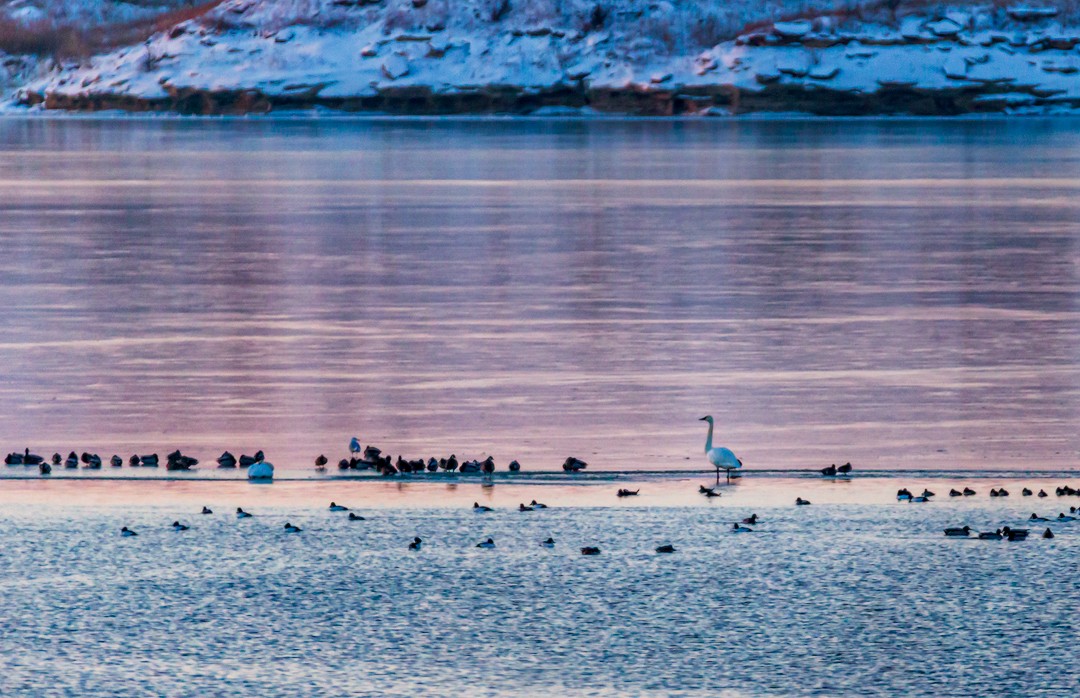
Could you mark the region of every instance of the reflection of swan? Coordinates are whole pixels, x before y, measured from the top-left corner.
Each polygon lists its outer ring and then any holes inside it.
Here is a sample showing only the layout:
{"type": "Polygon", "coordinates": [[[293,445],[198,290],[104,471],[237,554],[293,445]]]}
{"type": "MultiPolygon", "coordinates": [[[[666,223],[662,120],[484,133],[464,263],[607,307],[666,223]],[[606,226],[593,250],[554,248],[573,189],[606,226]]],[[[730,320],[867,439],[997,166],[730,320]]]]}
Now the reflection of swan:
{"type": "Polygon", "coordinates": [[[273,464],[267,461],[260,461],[250,466],[248,470],[248,476],[249,480],[266,481],[273,480],[274,468],[273,464]]]}
{"type": "Polygon", "coordinates": [[[707,421],[709,425],[709,429],[705,446],[705,452],[708,460],[717,470],[717,476],[718,478],[720,469],[725,469],[728,479],[730,479],[731,470],[736,470],[742,467],[742,463],[729,448],[721,447],[713,447],[714,418],[710,415],[702,418],[698,421],[707,421]]]}

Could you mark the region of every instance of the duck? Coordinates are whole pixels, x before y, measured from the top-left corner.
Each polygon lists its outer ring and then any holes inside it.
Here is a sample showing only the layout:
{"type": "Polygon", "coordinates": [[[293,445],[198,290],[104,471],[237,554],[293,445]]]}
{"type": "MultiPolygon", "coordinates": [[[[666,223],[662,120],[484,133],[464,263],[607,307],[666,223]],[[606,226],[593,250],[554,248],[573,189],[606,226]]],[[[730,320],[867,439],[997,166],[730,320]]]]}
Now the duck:
{"type": "Polygon", "coordinates": [[[1032,513],[1029,518],[1028,520],[1030,521],[1034,521],[1043,522],[1048,521],[1048,519],[1043,517],[1038,516],[1034,513],[1032,513]]]}
{"type": "Polygon", "coordinates": [[[1003,488],[998,489],[998,496],[1001,497],[1007,497],[1009,496],[1009,492],[1003,488]]]}
{"type": "Polygon", "coordinates": [[[42,463],[38,465],[39,469],[39,473],[42,475],[47,475],[51,474],[52,470],[52,465],[48,463],[42,463]]]}
{"type": "Polygon", "coordinates": [[[1029,534],[1029,529],[1013,529],[1005,525],[1001,530],[1002,535],[1010,541],[1025,540],[1029,534]]]}
{"type": "Polygon", "coordinates": [[[947,528],[943,530],[946,537],[962,537],[967,538],[970,534],[970,527],[966,525],[958,528],[947,528]]]}
{"type": "Polygon", "coordinates": [[[289,521],[284,524],[284,531],[287,533],[298,533],[302,531],[302,529],[296,526],[291,524],[289,521]]]}
{"type": "Polygon", "coordinates": [[[570,456],[563,462],[563,470],[569,472],[578,472],[587,468],[587,462],[572,456],[570,456]]]}
{"type": "Polygon", "coordinates": [[[924,489],[924,491],[921,496],[928,499],[932,497],[936,496],[936,494],[928,489],[924,489]]]}
{"type": "Polygon", "coordinates": [[[529,506],[535,509],[545,509],[549,507],[546,504],[540,503],[535,500],[535,499],[530,502],[529,506]]]}
{"type": "Polygon", "coordinates": [[[967,496],[972,496],[976,494],[976,491],[972,489],[969,487],[965,487],[963,491],[963,495],[966,497],[967,496]]]}
{"type": "Polygon", "coordinates": [[[350,460],[346,459],[341,459],[338,463],[339,470],[347,470],[353,467],[353,465],[350,460]]]}
{"type": "Polygon", "coordinates": [[[655,549],[656,553],[674,553],[676,550],[673,545],[669,544],[659,546],[655,549]]]}
{"type": "Polygon", "coordinates": [[[808,500],[805,500],[798,496],[795,502],[795,505],[800,506],[810,505],[812,503],[808,500]]]}
{"type": "Polygon", "coordinates": [[[600,548],[592,546],[581,547],[581,555],[596,555],[600,554],[600,548]]]}
{"type": "Polygon", "coordinates": [[[154,454],[140,456],[140,462],[143,467],[158,467],[159,463],[159,458],[157,453],[152,453],[154,454]]]}
{"type": "Polygon", "coordinates": [[[102,463],[100,456],[97,454],[83,454],[85,466],[88,469],[101,469],[102,463]]]}
{"type": "Polygon", "coordinates": [[[60,465],[63,459],[60,453],[54,452],[51,459],[51,464],[55,466],[60,465]]]}
{"type": "Polygon", "coordinates": [[[703,494],[707,498],[713,498],[720,497],[722,494],[711,489],[709,489],[703,494]]]}
{"type": "Polygon", "coordinates": [[[177,532],[185,531],[189,530],[189,526],[181,524],[177,521],[173,521],[172,526],[173,530],[177,532]]]}
{"type": "Polygon", "coordinates": [[[421,549],[423,541],[420,537],[414,537],[413,541],[408,544],[408,549],[414,551],[418,551],[421,549]]]}
{"type": "Polygon", "coordinates": [[[139,535],[125,526],[121,530],[121,537],[131,537],[139,535]]]}
{"type": "Polygon", "coordinates": [[[989,495],[991,498],[995,498],[1000,496],[998,490],[996,489],[992,489],[989,495]]]}
{"type": "Polygon", "coordinates": [[[5,458],[5,464],[10,466],[17,465],[21,465],[23,461],[23,455],[19,453],[13,453],[8,454],[5,458]]]}
{"type": "Polygon", "coordinates": [[[821,469],[821,474],[826,477],[831,477],[837,475],[837,468],[835,464],[833,464],[825,468],[821,469]]]}
{"type": "Polygon", "coordinates": [[[640,489],[632,491],[627,489],[619,489],[617,493],[617,497],[621,497],[639,496],[640,489]]]}
{"type": "Polygon", "coordinates": [[[958,497],[963,496],[961,492],[955,489],[950,489],[949,494],[950,497],[958,497]]]}
{"type": "Polygon", "coordinates": [[[39,465],[45,462],[45,458],[39,455],[31,453],[28,448],[26,448],[23,455],[23,464],[28,466],[39,465]]]}
{"type": "Polygon", "coordinates": [[[550,537],[540,543],[541,546],[547,548],[555,548],[555,542],[553,538],[550,537]]]}
{"type": "Polygon", "coordinates": [[[1041,537],[1044,539],[1052,539],[1055,537],[1050,528],[1046,528],[1041,537]]]}
{"type": "Polygon", "coordinates": [[[508,466],[509,471],[514,472],[518,472],[522,469],[520,463],[516,460],[512,460],[508,466]]]}
{"type": "Polygon", "coordinates": [[[328,460],[324,454],[322,454],[315,459],[314,463],[317,470],[325,470],[328,460]]]}
{"type": "Polygon", "coordinates": [[[236,516],[238,519],[249,518],[254,515],[244,511],[241,507],[237,507],[236,512],[236,516]]]}
{"type": "Polygon", "coordinates": [[[1048,496],[1046,492],[1042,489],[1041,488],[1037,496],[1040,498],[1044,498],[1048,496]]]}
{"type": "Polygon", "coordinates": [[[117,468],[123,466],[123,459],[118,455],[114,454],[110,460],[111,467],[117,468]]]}
{"type": "Polygon", "coordinates": [[[1057,520],[1062,522],[1071,521],[1075,521],[1076,517],[1068,515],[1065,515],[1063,512],[1058,514],[1057,520]]]}
{"type": "Polygon", "coordinates": [[[132,455],[128,460],[129,467],[136,467],[140,466],[140,459],[138,455],[132,455]]]}
{"type": "Polygon", "coordinates": [[[699,493],[702,494],[707,494],[711,492],[714,492],[714,488],[710,488],[706,487],[703,485],[699,485],[699,493]]]}
{"type": "Polygon", "coordinates": [[[214,513],[211,509],[206,506],[203,506],[202,509],[201,514],[206,515],[214,513]]]}
{"type": "Polygon", "coordinates": [[[1003,538],[1002,533],[1000,529],[993,532],[981,532],[977,535],[979,540],[999,540],[1003,538]]]}
{"type": "Polygon", "coordinates": [[[1026,487],[1022,489],[1022,496],[1032,496],[1034,492],[1030,489],[1026,487]]]}
{"type": "Polygon", "coordinates": [[[534,511],[534,507],[530,506],[526,506],[524,503],[520,503],[522,504],[519,504],[519,511],[524,512],[534,511]]]}
{"type": "Polygon", "coordinates": [[[353,521],[363,521],[366,519],[362,516],[360,516],[352,512],[350,512],[348,516],[348,520],[353,521]]]}
{"type": "Polygon", "coordinates": [[[479,503],[474,501],[473,510],[476,513],[487,513],[493,511],[493,509],[489,507],[477,504],[479,503]]]}
{"type": "Polygon", "coordinates": [[[493,539],[489,537],[489,538],[482,542],[477,544],[475,547],[479,548],[488,549],[493,549],[496,547],[493,539]]]}
{"type": "Polygon", "coordinates": [[[837,468],[838,473],[843,475],[847,475],[851,473],[853,469],[852,463],[848,462],[837,468]]]}
{"type": "Polygon", "coordinates": [[[349,511],[348,507],[343,506],[339,505],[332,501],[329,506],[329,511],[336,512],[349,511]]]}
{"type": "Polygon", "coordinates": [[[912,493],[908,490],[905,487],[897,491],[897,501],[910,501],[913,497],[912,493]]]}
{"type": "Polygon", "coordinates": [[[745,518],[740,522],[743,524],[748,524],[753,525],[758,523],[758,518],[755,512],[749,517],[745,518]]]}
{"type": "Polygon", "coordinates": [[[198,459],[188,456],[183,455],[179,449],[167,454],[167,461],[166,466],[167,470],[189,470],[199,463],[198,459]]]}
{"type": "Polygon", "coordinates": [[[69,454],[64,463],[66,469],[73,469],[78,468],[79,463],[79,459],[76,453],[73,451],[69,453],[69,454]]]}
{"type": "Polygon", "coordinates": [[[242,453],[239,462],[240,467],[248,467],[264,460],[264,455],[262,450],[258,450],[253,457],[242,453]]]}
{"type": "Polygon", "coordinates": [[[731,533],[737,533],[752,532],[752,529],[746,526],[741,525],[737,523],[732,523],[731,533]]]}
{"type": "Polygon", "coordinates": [[[226,450],[216,459],[219,468],[233,468],[237,467],[237,460],[235,456],[226,450]]]}
{"type": "Polygon", "coordinates": [[[427,472],[434,473],[438,472],[439,466],[439,462],[432,456],[427,463],[426,468],[427,472]]]}

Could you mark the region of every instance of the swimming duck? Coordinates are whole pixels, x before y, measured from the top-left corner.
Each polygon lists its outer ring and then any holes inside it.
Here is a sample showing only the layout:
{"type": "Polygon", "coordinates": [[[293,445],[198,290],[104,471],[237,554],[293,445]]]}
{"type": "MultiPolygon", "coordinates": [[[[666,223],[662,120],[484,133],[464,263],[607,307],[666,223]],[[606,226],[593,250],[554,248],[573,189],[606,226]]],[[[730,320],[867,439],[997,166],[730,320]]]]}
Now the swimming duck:
{"type": "Polygon", "coordinates": [[[418,551],[420,550],[423,542],[421,538],[415,536],[413,540],[408,546],[408,550],[418,551]]]}
{"type": "Polygon", "coordinates": [[[1046,492],[1043,490],[1041,488],[1037,496],[1041,498],[1044,498],[1048,496],[1046,492]]]}
{"type": "Polygon", "coordinates": [[[325,470],[325,467],[328,462],[326,456],[321,454],[314,461],[316,469],[321,470],[325,470]]]}
{"type": "Polygon", "coordinates": [[[707,498],[711,498],[720,497],[722,494],[711,489],[709,489],[703,494],[707,498]]]}
{"type": "Polygon", "coordinates": [[[348,520],[353,521],[361,521],[365,520],[365,518],[356,514],[352,512],[350,512],[348,518],[348,520]]]}
{"type": "Polygon", "coordinates": [[[753,525],[758,523],[758,518],[755,512],[749,517],[743,519],[740,523],[753,525]]]}
{"type": "Polygon", "coordinates": [[[619,489],[617,493],[617,497],[623,497],[638,496],[640,491],[641,490],[636,490],[632,491],[627,489],[619,489]]]}
{"type": "Polygon", "coordinates": [[[991,498],[995,498],[999,496],[999,493],[997,489],[992,489],[989,495],[991,498]]]}
{"type": "Polygon", "coordinates": [[[476,502],[474,502],[473,509],[475,513],[485,513],[493,511],[493,509],[489,507],[480,505],[476,502]]]}
{"type": "Polygon", "coordinates": [[[963,496],[961,492],[955,489],[950,489],[949,494],[950,497],[958,497],[963,496]]]}
{"type": "Polygon", "coordinates": [[[796,506],[810,505],[810,501],[809,500],[805,500],[798,496],[795,502],[796,506]]]}
{"type": "Polygon", "coordinates": [[[301,532],[302,529],[288,522],[284,523],[284,531],[287,533],[296,533],[301,532]]]}
{"type": "Polygon", "coordinates": [[[177,532],[189,530],[189,526],[181,524],[177,521],[172,522],[172,528],[177,532]]]}
{"type": "Polygon", "coordinates": [[[545,509],[549,507],[545,504],[539,503],[535,499],[530,502],[529,506],[535,509],[545,509]]]}
{"type": "Polygon", "coordinates": [[[203,506],[202,509],[201,514],[205,515],[214,513],[212,511],[212,510],[205,506],[203,506]]]}
{"type": "Polygon", "coordinates": [[[659,546],[655,549],[657,553],[673,553],[676,551],[673,545],[669,544],[659,546]]]}
{"type": "Polygon", "coordinates": [[[929,499],[930,498],[936,496],[936,494],[928,489],[924,489],[924,491],[921,496],[929,499]]]}
{"type": "Polygon", "coordinates": [[[487,549],[493,549],[496,547],[493,539],[489,537],[488,539],[478,544],[474,547],[480,548],[487,549]]]}
{"type": "Polygon", "coordinates": [[[596,555],[600,554],[600,548],[591,546],[587,546],[581,548],[582,555],[596,555]]]}
{"type": "Polygon", "coordinates": [[[706,487],[703,485],[699,485],[699,493],[702,494],[707,494],[714,491],[714,490],[715,489],[706,487]]]}
{"type": "Polygon", "coordinates": [[[1002,533],[1000,529],[993,532],[981,532],[977,535],[979,540],[999,540],[1003,538],[1002,533]]]}
{"type": "Polygon", "coordinates": [[[1035,521],[1044,522],[1049,520],[1045,518],[1038,516],[1034,513],[1032,513],[1028,520],[1031,521],[1035,521]]]}
{"type": "Polygon", "coordinates": [[[837,468],[835,464],[833,464],[820,470],[822,475],[827,477],[836,476],[837,472],[837,468]]]}
{"type": "Polygon", "coordinates": [[[547,548],[554,548],[555,542],[553,538],[549,537],[549,538],[542,542],[541,541],[541,546],[547,548]]]}
{"type": "Polygon", "coordinates": [[[1009,492],[1003,488],[998,489],[998,496],[1001,497],[1007,497],[1009,496],[1009,492]]]}
{"type": "Polygon", "coordinates": [[[1005,525],[1001,530],[1002,535],[1010,541],[1025,540],[1029,534],[1029,529],[1013,529],[1005,525]]]}
{"type": "Polygon", "coordinates": [[[1051,530],[1052,529],[1046,528],[1042,536],[1043,539],[1054,539],[1054,535],[1051,530]]]}
{"type": "Polygon", "coordinates": [[[852,463],[848,462],[837,468],[838,473],[845,475],[850,474],[853,469],[852,463]]]}
{"type": "Polygon", "coordinates": [[[524,512],[534,511],[534,507],[530,506],[526,506],[524,503],[520,503],[522,504],[519,504],[519,511],[524,512]]]}
{"type": "Polygon", "coordinates": [[[1057,520],[1062,522],[1069,521],[1075,521],[1077,517],[1066,515],[1063,512],[1058,514],[1057,520]]]}
{"type": "Polygon", "coordinates": [[[897,491],[897,501],[910,501],[913,497],[912,493],[908,490],[905,487],[897,491]]]}
{"type": "Polygon", "coordinates": [[[1022,489],[1022,496],[1031,496],[1033,495],[1033,491],[1026,487],[1022,489]]]}
{"type": "Polygon", "coordinates": [[[966,525],[959,528],[946,528],[944,531],[946,537],[968,537],[970,533],[970,527],[966,525]]]}
{"type": "Polygon", "coordinates": [[[733,523],[732,526],[731,532],[736,533],[752,532],[752,529],[746,526],[741,525],[737,523],[733,523]]]}
{"type": "Polygon", "coordinates": [[[216,460],[219,468],[235,468],[237,465],[237,460],[233,454],[228,451],[224,451],[216,460]]]}
{"type": "Polygon", "coordinates": [[[329,506],[329,511],[336,512],[349,511],[348,507],[343,506],[339,505],[332,501],[329,506]]]}
{"type": "Polygon", "coordinates": [[[963,495],[966,496],[972,496],[976,494],[976,491],[968,487],[965,487],[963,491],[963,495]]]}
{"type": "Polygon", "coordinates": [[[123,467],[123,459],[118,455],[114,454],[110,460],[111,467],[123,467]]]}
{"type": "Polygon", "coordinates": [[[137,533],[131,530],[124,526],[121,530],[121,537],[130,537],[138,535],[137,533]]]}
{"type": "Polygon", "coordinates": [[[237,507],[236,512],[236,516],[238,519],[249,518],[254,515],[244,511],[241,507],[237,507]]]}

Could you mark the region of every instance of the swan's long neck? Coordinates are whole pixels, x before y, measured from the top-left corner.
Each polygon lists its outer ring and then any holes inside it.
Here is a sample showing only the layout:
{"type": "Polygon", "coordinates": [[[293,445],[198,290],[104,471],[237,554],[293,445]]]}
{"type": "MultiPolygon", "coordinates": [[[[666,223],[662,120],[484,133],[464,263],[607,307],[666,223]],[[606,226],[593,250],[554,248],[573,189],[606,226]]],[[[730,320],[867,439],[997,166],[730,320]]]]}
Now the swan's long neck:
{"type": "Polygon", "coordinates": [[[705,446],[705,452],[708,453],[712,448],[713,434],[714,424],[710,419],[709,423],[709,427],[706,441],[705,446]]]}

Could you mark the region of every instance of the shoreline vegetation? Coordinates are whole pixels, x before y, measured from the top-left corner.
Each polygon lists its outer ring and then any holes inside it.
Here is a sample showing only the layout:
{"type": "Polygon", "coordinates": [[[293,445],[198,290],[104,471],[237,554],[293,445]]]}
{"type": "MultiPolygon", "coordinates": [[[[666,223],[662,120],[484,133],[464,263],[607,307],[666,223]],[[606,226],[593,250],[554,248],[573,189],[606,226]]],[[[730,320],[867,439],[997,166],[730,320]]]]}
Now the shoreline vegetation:
{"type": "Polygon", "coordinates": [[[770,4],[740,0],[720,6],[700,0],[681,3],[622,0],[368,0],[168,1],[129,4],[100,0],[60,13],[55,0],[0,4],[0,91],[6,111],[149,112],[195,115],[237,115],[324,110],[353,114],[414,115],[520,115],[731,116],[774,113],[826,116],[1072,113],[1080,107],[1080,11],[1063,0],[1036,3],[956,0],[945,5],[916,0],[877,0],[840,5],[822,0],[786,0],[770,4]]]}

